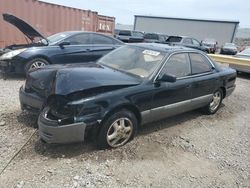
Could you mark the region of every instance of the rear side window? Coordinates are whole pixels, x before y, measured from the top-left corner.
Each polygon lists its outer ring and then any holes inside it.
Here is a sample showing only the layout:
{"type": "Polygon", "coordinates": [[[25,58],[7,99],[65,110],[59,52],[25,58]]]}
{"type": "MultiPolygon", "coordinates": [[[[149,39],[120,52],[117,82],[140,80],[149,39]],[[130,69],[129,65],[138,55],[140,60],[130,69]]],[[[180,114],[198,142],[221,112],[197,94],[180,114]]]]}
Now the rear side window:
{"type": "Polygon", "coordinates": [[[76,45],[89,44],[91,43],[90,38],[90,34],[78,34],[76,35],[75,35],[69,38],[68,41],[69,41],[71,45],[76,45]]]}
{"type": "Polygon", "coordinates": [[[165,41],[170,42],[181,42],[182,38],[183,37],[169,36],[167,40],[165,41]]]}
{"type": "Polygon", "coordinates": [[[131,36],[131,31],[129,31],[123,30],[119,32],[119,35],[126,36],[131,36]]]}
{"type": "Polygon", "coordinates": [[[200,54],[196,53],[190,53],[189,56],[190,56],[191,64],[192,74],[197,74],[209,72],[212,70],[212,66],[207,59],[207,58],[200,54]]]}
{"type": "Polygon", "coordinates": [[[191,74],[191,70],[189,58],[187,53],[178,53],[180,54],[175,54],[170,57],[164,66],[162,73],[173,75],[177,77],[182,77],[187,76],[191,74]]]}
{"type": "Polygon", "coordinates": [[[95,34],[92,34],[92,43],[95,44],[113,44],[113,40],[107,37],[95,34]]]}
{"type": "Polygon", "coordinates": [[[192,44],[192,40],[189,38],[185,38],[183,41],[184,44],[192,44]]]}
{"type": "Polygon", "coordinates": [[[140,32],[136,31],[132,31],[133,35],[133,36],[138,37],[139,37],[143,38],[144,36],[144,34],[140,32]]]}

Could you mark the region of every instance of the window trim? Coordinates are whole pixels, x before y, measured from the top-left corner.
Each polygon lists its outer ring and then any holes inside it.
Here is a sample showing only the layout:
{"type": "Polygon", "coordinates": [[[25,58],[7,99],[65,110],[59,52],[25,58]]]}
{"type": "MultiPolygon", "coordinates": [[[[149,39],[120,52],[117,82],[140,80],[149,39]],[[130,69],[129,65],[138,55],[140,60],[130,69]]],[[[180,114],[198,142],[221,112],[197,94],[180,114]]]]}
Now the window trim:
{"type": "MultiPolygon", "coordinates": [[[[152,80],[154,84],[160,73],[167,62],[172,55],[180,53],[197,53],[203,55],[208,61],[212,66],[212,70],[216,68],[215,67],[211,60],[207,57],[201,53],[199,52],[194,51],[182,50],[184,51],[175,52],[171,53],[165,60],[163,58],[163,62],[164,62],[157,72],[157,69],[156,72],[155,76],[152,76],[152,80]]],[[[197,77],[205,75],[211,74],[213,73],[212,71],[210,72],[205,73],[192,75],[192,74],[189,76],[181,77],[177,78],[177,80],[186,79],[190,78],[197,77]]],[[[191,64],[191,61],[190,62],[191,64]]]]}

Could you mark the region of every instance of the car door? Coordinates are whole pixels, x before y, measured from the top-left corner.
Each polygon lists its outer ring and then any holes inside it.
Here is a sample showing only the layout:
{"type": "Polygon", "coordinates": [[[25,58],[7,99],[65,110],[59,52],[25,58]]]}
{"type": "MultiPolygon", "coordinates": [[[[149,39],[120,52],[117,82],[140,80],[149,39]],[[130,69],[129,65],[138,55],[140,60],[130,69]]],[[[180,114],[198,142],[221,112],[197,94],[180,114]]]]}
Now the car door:
{"type": "Polygon", "coordinates": [[[113,38],[108,37],[98,34],[93,33],[91,34],[92,40],[92,49],[91,47],[92,58],[91,56],[92,61],[96,61],[97,60],[104,55],[111,51],[120,46],[120,42],[119,44],[116,40],[111,39],[113,38]]]}
{"type": "Polygon", "coordinates": [[[65,39],[64,40],[63,42],[68,42],[68,44],[61,47],[58,47],[58,53],[51,57],[51,61],[55,63],[63,64],[70,63],[78,63],[91,61],[91,55],[92,57],[91,50],[91,46],[92,48],[91,41],[91,37],[89,33],[79,33],[81,34],[76,34],[65,39]]]}
{"type": "Polygon", "coordinates": [[[214,69],[213,65],[208,58],[204,55],[200,53],[196,52],[191,52],[193,53],[189,53],[190,60],[193,80],[191,91],[192,104],[195,106],[201,106],[211,101],[212,95],[216,89],[218,87],[219,83],[218,77],[214,75],[217,74],[215,69],[214,69]]]}
{"type": "Polygon", "coordinates": [[[166,74],[169,75],[175,75],[177,78],[176,82],[172,83],[166,82],[158,82],[156,81],[154,86],[155,90],[153,98],[151,113],[151,118],[153,121],[186,111],[190,102],[191,96],[190,89],[192,82],[192,78],[189,77],[191,73],[191,69],[190,64],[188,53],[177,53],[172,55],[171,55],[163,67],[159,74],[160,75],[166,74]]]}

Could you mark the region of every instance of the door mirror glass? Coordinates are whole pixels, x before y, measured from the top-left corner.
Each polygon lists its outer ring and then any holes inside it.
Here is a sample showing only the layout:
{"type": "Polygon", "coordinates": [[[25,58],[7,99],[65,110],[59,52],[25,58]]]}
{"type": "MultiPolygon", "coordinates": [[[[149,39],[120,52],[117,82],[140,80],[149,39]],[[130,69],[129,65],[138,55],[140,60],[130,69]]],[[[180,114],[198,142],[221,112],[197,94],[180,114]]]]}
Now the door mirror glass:
{"type": "Polygon", "coordinates": [[[157,81],[162,82],[169,82],[173,83],[176,82],[176,76],[168,74],[164,74],[160,76],[157,78],[157,81]]]}

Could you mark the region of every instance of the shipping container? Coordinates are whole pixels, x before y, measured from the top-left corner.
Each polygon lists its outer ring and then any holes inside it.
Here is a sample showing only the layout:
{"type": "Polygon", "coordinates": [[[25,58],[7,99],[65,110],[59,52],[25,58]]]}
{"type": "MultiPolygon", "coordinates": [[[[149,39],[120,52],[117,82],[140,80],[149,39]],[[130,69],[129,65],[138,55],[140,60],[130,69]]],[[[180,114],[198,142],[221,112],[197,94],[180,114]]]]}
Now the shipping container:
{"type": "Polygon", "coordinates": [[[20,31],[10,24],[6,22],[2,19],[2,13],[9,13],[14,15],[22,19],[31,25],[39,31],[45,36],[49,36],[55,33],[66,31],[75,30],[91,31],[96,32],[100,32],[109,35],[114,35],[115,19],[116,18],[107,16],[99,15],[96,11],[85,10],[74,8],[58,5],[43,2],[36,0],[0,0],[0,49],[8,45],[26,43],[26,40],[24,36],[20,31]]]}

